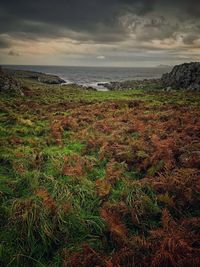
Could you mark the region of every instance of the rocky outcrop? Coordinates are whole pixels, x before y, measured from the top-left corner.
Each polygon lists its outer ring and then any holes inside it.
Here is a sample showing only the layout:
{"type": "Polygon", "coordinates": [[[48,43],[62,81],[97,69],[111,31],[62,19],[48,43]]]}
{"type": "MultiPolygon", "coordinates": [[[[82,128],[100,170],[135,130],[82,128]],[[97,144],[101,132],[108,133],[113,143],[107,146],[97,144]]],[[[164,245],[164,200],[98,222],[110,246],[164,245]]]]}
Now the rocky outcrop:
{"type": "Polygon", "coordinates": [[[39,72],[31,71],[21,70],[5,69],[5,73],[6,72],[17,78],[26,78],[33,79],[46,84],[60,84],[65,83],[65,81],[59,77],[55,75],[52,75],[39,72]]]}
{"type": "Polygon", "coordinates": [[[161,81],[164,88],[173,89],[179,89],[196,90],[200,90],[200,62],[194,62],[190,63],[185,63],[180,65],[176,65],[172,70],[170,73],[163,74],[161,81]]]}
{"type": "Polygon", "coordinates": [[[44,75],[42,75],[38,77],[38,81],[43,83],[50,84],[60,84],[65,83],[65,81],[59,77],[58,76],[50,75],[42,74],[44,75]]]}
{"type": "Polygon", "coordinates": [[[16,79],[12,78],[12,76],[5,72],[0,68],[0,91],[11,93],[17,93],[21,95],[22,96],[24,96],[23,88],[21,84],[16,79]]]}

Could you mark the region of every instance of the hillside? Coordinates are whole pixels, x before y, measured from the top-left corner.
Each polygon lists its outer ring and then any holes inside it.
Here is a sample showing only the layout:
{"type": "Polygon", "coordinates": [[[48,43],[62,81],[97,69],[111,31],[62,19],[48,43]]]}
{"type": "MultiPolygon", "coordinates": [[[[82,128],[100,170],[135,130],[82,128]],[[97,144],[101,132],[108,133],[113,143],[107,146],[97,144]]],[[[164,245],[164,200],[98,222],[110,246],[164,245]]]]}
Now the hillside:
{"type": "Polygon", "coordinates": [[[47,85],[33,79],[20,78],[20,82],[28,89],[25,96],[8,94],[4,91],[0,92],[0,219],[0,266],[20,267],[25,266],[99,267],[166,266],[199,266],[199,216],[200,120],[200,92],[175,91],[171,92],[138,90],[101,92],[84,90],[73,85],[47,85]]]}

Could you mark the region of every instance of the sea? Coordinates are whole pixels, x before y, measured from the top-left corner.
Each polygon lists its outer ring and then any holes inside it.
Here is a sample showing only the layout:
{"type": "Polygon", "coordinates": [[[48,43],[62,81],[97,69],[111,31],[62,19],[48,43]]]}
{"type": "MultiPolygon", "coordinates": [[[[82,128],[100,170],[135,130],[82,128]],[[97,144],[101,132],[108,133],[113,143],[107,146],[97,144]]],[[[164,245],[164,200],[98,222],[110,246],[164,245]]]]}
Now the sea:
{"type": "Polygon", "coordinates": [[[148,67],[138,68],[134,67],[130,68],[120,67],[96,67],[62,66],[55,66],[17,65],[4,65],[4,67],[14,69],[27,70],[40,72],[57,75],[61,78],[66,81],[67,84],[71,84],[73,83],[84,86],[90,86],[97,89],[103,91],[107,89],[102,85],[98,85],[99,83],[103,84],[104,83],[108,83],[114,81],[141,80],[145,79],[160,78],[163,73],[169,72],[171,68],[167,66],[165,67],[148,67]]]}

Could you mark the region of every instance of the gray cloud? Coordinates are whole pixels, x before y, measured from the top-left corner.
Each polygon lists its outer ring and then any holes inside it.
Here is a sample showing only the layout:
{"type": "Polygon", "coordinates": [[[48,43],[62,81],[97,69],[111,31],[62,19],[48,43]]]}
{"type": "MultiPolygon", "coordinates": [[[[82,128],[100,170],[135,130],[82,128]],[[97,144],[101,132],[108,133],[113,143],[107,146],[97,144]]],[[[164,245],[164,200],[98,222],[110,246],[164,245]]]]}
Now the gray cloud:
{"type": "MultiPolygon", "coordinates": [[[[34,33],[50,35],[59,35],[63,33],[63,30],[55,31],[59,27],[77,32],[81,31],[89,34],[94,33],[102,35],[102,32],[108,31],[109,34],[116,32],[120,35],[124,33],[124,30],[118,22],[118,17],[126,12],[131,10],[138,13],[143,14],[149,11],[153,2],[152,0],[135,0],[131,1],[127,0],[124,1],[120,0],[88,0],[84,1],[80,0],[67,0],[69,1],[61,0],[52,0],[30,1],[22,0],[16,1],[8,0],[6,1],[2,0],[0,4],[1,6],[0,13],[1,15],[0,32],[19,32],[34,33]]],[[[113,38],[117,41],[117,37],[113,38]]]]}
{"type": "MultiPolygon", "coordinates": [[[[63,38],[74,41],[66,50],[67,54],[81,54],[84,44],[91,48],[93,44],[96,50],[95,58],[105,54],[106,59],[112,59],[114,62],[114,57],[122,58],[123,52],[127,51],[127,57],[133,53],[136,58],[141,57],[145,51],[168,51],[168,55],[179,43],[181,52],[182,46],[198,49],[200,45],[198,41],[200,38],[200,0],[96,0],[20,0],[16,1],[10,0],[0,0],[0,52],[6,50],[7,55],[18,53],[16,47],[21,42],[39,42],[43,39],[56,40],[60,41],[63,38]],[[76,47],[81,46],[80,53],[75,48],[73,53],[72,46],[76,47]],[[102,45],[102,48],[96,48],[96,45],[102,45]],[[138,55],[134,54],[136,50],[138,55]],[[110,57],[107,56],[111,53],[110,57]]],[[[152,60],[151,56],[145,53],[145,58],[148,57],[152,60]]],[[[165,58],[166,54],[162,52],[165,58]]],[[[158,59],[162,56],[158,55],[158,59]]]]}
{"type": "Polygon", "coordinates": [[[21,0],[16,1],[10,0],[1,0],[0,5],[0,33],[9,33],[10,35],[17,34],[24,37],[36,39],[41,37],[54,37],[65,36],[72,37],[78,40],[93,40],[97,42],[116,42],[121,41],[128,36],[128,32],[120,22],[120,18],[128,13],[136,15],[142,18],[155,10],[158,14],[158,18],[153,18],[143,25],[143,29],[146,33],[143,38],[149,39],[148,35],[158,35],[161,39],[165,37],[173,34],[177,25],[167,24],[164,17],[159,15],[159,9],[164,11],[165,8],[170,7],[174,9],[178,17],[181,13],[190,17],[196,17],[197,14],[200,14],[200,1],[192,0],[179,0],[175,1],[169,0],[108,0],[59,0],[37,0],[33,1],[21,0]]]}

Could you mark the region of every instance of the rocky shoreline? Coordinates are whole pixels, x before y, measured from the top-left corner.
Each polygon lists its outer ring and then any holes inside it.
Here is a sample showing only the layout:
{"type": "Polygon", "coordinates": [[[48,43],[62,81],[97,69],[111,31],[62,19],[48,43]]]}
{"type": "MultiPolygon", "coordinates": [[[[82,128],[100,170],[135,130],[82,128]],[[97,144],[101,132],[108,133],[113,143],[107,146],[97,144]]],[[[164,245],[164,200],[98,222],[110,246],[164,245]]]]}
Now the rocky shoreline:
{"type": "Polygon", "coordinates": [[[61,79],[59,76],[55,75],[47,74],[39,72],[32,71],[18,70],[2,68],[0,66],[0,92],[2,91],[8,93],[16,93],[22,95],[20,96],[25,96],[24,91],[26,91],[29,89],[24,87],[24,84],[23,79],[26,79],[49,85],[57,85],[70,86],[70,88],[76,89],[76,88],[85,90],[90,91],[94,91],[98,90],[90,86],[87,87],[82,85],[75,84],[75,83],[71,84],[67,84],[65,80],[61,79]]]}
{"type": "Polygon", "coordinates": [[[151,79],[137,80],[133,80],[121,82],[99,83],[98,86],[103,86],[110,90],[115,90],[119,91],[126,90],[143,89],[148,90],[161,90],[165,91],[178,90],[189,90],[193,91],[200,90],[200,63],[198,62],[193,62],[189,63],[185,63],[180,65],[176,65],[172,70],[171,72],[163,74],[161,78],[159,79],[151,79]]]}
{"type": "Polygon", "coordinates": [[[145,79],[143,80],[131,80],[120,82],[114,81],[116,82],[104,83],[98,83],[98,86],[103,86],[109,90],[113,91],[115,90],[119,91],[126,90],[143,89],[160,89],[162,88],[161,81],[160,79],[145,79]]]}
{"type": "MultiPolygon", "coordinates": [[[[148,79],[140,80],[116,81],[111,82],[107,83],[100,83],[96,84],[100,87],[103,87],[111,91],[136,90],[134,89],[155,90],[169,91],[174,90],[200,90],[200,62],[192,62],[190,63],[185,63],[180,65],[176,65],[171,72],[162,75],[161,79],[148,79]]],[[[39,72],[22,70],[7,69],[3,69],[4,75],[9,75],[12,79],[21,78],[25,78],[32,79],[45,84],[66,84],[66,81],[62,79],[56,75],[52,75],[39,72]]],[[[72,85],[88,90],[95,91],[99,89],[91,86],[86,86],[75,84],[72,85]]]]}

